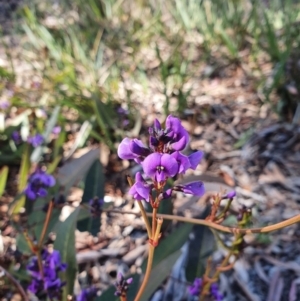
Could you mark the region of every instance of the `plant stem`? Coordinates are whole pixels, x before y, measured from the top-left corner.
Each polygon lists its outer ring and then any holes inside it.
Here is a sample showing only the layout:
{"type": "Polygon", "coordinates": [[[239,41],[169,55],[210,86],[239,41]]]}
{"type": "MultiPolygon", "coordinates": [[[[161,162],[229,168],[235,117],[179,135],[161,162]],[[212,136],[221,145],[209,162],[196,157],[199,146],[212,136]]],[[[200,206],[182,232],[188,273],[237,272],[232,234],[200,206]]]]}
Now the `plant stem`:
{"type": "MultiPolygon", "coordinates": [[[[199,297],[199,301],[204,301],[207,294],[211,285],[211,283],[209,282],[204,285],[204,286],[199,297]]],[[[221,268],[227,266],[230,258],[233,255],[232,252],[229,252],[222,262],[222,264],[220,266],[221,268]]],[[[221,272],[221,269],[217,269],[212,278],[215,279],[217,279],[219,276],[221,272]]]]}
{"type": "Polygon", "coordinates": [[[152,236],[154,239],[155,231],[156,233],[157,220],[156,222],[157,216],[157,208],[153,208],[152,217],[152,236]]]}
{"type": "Polygon", "coordinates": [[[147,265],[145,275],[141,286],[134,300],[135,301],[139,301],[144,291],[149,279],[151,272],[153,260],[155,247],[151,244],[149,242],[149,251],[147,265]]]}
{"type": "Polygon", "coordinates": [[[152,237],[152,233],[150,223],[146,212],[144,207],[141,202],[142,201],[137,201],[141,211],[142,216],[144,220],[146,227],[149,239],[153,238],[152,237]]]}
{"type": "Polygon", "coordinates": [[[38,246],[38,250],[40,250],[43,244],[43,241],[49,224],[54,204],[54,202],[52,199],[49,204],[49,206],[47,212],[45,221],[39,241],[38,246]]]}
{"type": "MultiPolygon", "coordinates": [[[[168,220],[173,220],[196,224],[207,226],[214,229],[228,233],[239,234],[262,233],[266,233],[278,230],[280,229],[294,224],[300,222],[300,214],[281,222],[272,225],[259,228],[246,228],[242,229],[234,227],[227,227],[216,223],[201,219],[197,219],[184,217],[180,216],[163,214],[159,214],[156,216],[168,220]]],[[[132,214],[139,215],[130,211],[126,211],[114,210],[108,209],[110,210],[102,210],[108,212],[112,212],[124,214],[124,213],[128,214],[132,214]]],[[[152,213],[146,213],[147,216],[152,216],[152,213]]]]}
{"type": "Polygon", "coordinates": [[[145,275],[141,286],[134,300],[135,301],[139,301],[144,291],[149,279],[151,272],[154,255],[154,251],[157,244],[160,236],[160,232],[163,220],[162,219],[158,219],[157,223],[157,227],[154,236],[152,237],[153,241],[152,243],[149,243],[149,251],[147,265],[145,275]]]}
{"type": "Polygon", "coordinates": [[[28,298],[24,290],[18,281],[5,269],[1,266],[0,267],[0,271],[2,270],[11,283],[16,287],[19,292],[21,296],[24,301],[28,301],[28,298]]]}

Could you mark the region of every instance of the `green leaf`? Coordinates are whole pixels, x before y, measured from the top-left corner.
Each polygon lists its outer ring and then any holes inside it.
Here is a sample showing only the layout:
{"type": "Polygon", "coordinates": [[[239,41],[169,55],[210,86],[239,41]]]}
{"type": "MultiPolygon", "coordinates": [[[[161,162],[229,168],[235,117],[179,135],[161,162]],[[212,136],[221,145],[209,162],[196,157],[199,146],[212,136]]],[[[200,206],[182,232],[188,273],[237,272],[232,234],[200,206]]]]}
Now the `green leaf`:
{"type": "Polygon", "coordinates": [[[178,250],[160,262],[156,267],[152,269],[150,277],[144,292],[142,296],[141,301],[147,301],[157,288],[160,286],[170,273],[176,261],[179,257],[182,251],[178,250]]]}
{"type": "MultiPolygon", "coordinates": [[[[98,158],[92,165],[90,169],[87,174],[85,181],[85,187],[83,196],[82,200],[82,204],[88,204],[89,200],[95,197],[99,197],[99,198],[103,199],[104,195],[104,188],[105,180],[104,173],[102,165],[98,158]]],[[[78,222],[77,226],[78,230],[83,231],[88,231],[92,233],[92,235],[96,235],[100,230],[100,217],[93,217],[91,216],[79,222],[78,222]]]]}
{"type": "MultiPolygon", "coordinates": [[[[45,140],[45,142],[49,142],[50,136],[51,133],[55,125],[56,125],[60,110],[60,106],[56,106],[54,109],[52,114],[47,124],[45,132],[44,131],[43,136],[45,140]]],[[[43,146],[39,146],[37,147],[36,147],[31,155],[30,160],[34,163],[38,163],[42,155],[43,151],[43,146]]]]}
{"type": "MultiPolygon", "coordinates": [[[[19,179],[18,192],[21,193],[25,188],[27,184],[29,172],[30,170],[30,162],[29,158],[30,154],[30,145],[26,143],[25,148],[22,157],[21,165],[19,173],[19,179]]],[[[26,198],[24,194],[15,204],[13,209],[13,213],[18,213],[21,208],[24,207],[26,198]]]]}
{"type": "Polygon", "coordinates": [[[0,172],[0,197],[2,196],[5,190],[6,185],[7,181],[8,174],[9,170],[8,166],[4,166],[4,168],[3,166],[0,172]]]}
{"type": "Polygon", "coordinates": [[[67,192],[70,187],[71,187],[77,182],[82,180],[95,160],[99,157],[99,149],[89,149],[85,154],[80,157],[72,159],[71,159],[60,168],[58,172],[57,179],[60,185],[64,187],[67,192]]]}
{"type": "Polygon", "coordinates": [[[72,295],[73,293],[74,284],[77,270],[76,254],[75,243],[75,230],[77,219],[78,214],[81,208],[77,207],[64,222],[59,222],[55,228],[56,232],[56,239],[54,243],[54,248],[59,251],[60,251],[62,263],[63,262],[67,264],[67,270],[63,275],[61,279],[67,283],[63,290],[63,295],[62,300],[67,300],[67,295],[70,294],[72,295]]]}

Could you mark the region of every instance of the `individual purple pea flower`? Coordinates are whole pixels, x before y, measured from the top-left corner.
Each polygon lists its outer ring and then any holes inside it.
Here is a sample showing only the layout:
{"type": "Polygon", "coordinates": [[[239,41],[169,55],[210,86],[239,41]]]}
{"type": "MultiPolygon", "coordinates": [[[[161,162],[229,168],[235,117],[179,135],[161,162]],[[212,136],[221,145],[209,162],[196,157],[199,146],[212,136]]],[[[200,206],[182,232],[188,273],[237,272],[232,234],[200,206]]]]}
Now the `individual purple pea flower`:
{"type": "Polygon", "coordinates": [[[47,190],[49,187],[53,187],[55,184],[55,180],[53,176],[48,174],[44,171],[40,169],[38,169],[28,178],[28,183],[24,191],[24,192],[28,199],[32,200],[36,200],[39,197],[44,197],[48,194],[47,190]]]}
{"type": "Polygon", "coordinates": [[[126,281],[121,273],[118,273],[117,277],[117,281],[115,282],[116,292],[113,294],[116,296],[121,296],[125,295],[129,288],[129,285],[132,283],[133,279],[134,278],[131,278],[127,279],[126,281]]]}
{"type": "Polygon", "coordinates": [[[42,266],[43,271],[41,271],[38,262],[37,256],[34,256],[29,263],[26,268],[27,271],[32,278],[30,285],[28,286],[28,290],[29,290],[36,295],[47,295],[51,299],[55,298],[59,299],[61,295],[61,290],[65,283],[60,280],[58,273],[66,270],[66,264],[61,262],[60,251],[54,250],[50,252],[44,248],[41,252],[42,266]]]}
{"type": "Polygon", "coordinates": [[[184,149],[188,143],[189,141],[189,137],[188,133],[182,125],[180,119],[176,118],[171,115],[169,115],[166,120],[166,129],[170,132],[166,135],[171,138],[170,146],[172,150],[179,151],[184,149]]]}
{"type": "Polygon", "coordinates": [[[89,288],[83,289],[80,293],[76,298],[76,301],[92,301],[97,295],[97,288],[93,287],[91,287],[89,288]]]}
{"type": "Polygon", "coordinates": [[[201,278],[195,278],[195,279],[192,285],[188,287],[190,295],[195,296],[199,296],[202,289],[203,281],[201,278]]]}
{"type": "Polygon", "coordinates": [[[52,130],[52,134],[53,134],[57,136],[59,135],[61,131],[61,127],[59,126],[54,126],[52,130]]]}
{"type": "Polygon", "coordinates": [[[212,285],[211,283],[210,292],[211,295],[214,299],[214,301],[222,301],[223,299],[223,295],[219,292],[219,288],[217,283],[213,283],[212,285]]]}
{"type": "Polygon", "coordinates": [[[8,99],[4,99],[0,100],[0,109],[2,110],[6,110],[10,107],[11,103],[8,99]]]}
{"type": "Polygon", "coordinates": [[[226,198],[231,199],[233,199],[236,195],[236,191],[232,190],[233,191],[230,191],[226,194],[226,198]]]}
{"type": "Polygon", "coordinates": [[[17,144],[21,143],[22,140],[21,137],[20,133],[17,131],[13,131],[13,133],[11,135],[12,140],[17,144]]]}
{"type": "Polygon", "coordinates": [[[203,196],[205,192],[205,190],[203,182],[199,181],[195,182],[192,182],[185,185],[177,185],[173,187],[173,190],[176,191],[180,191],[186,194],[190,194],[198,196],[203,196]]]}
{"type": "Polygon", "coordinates": [[[120,144],[118,148],[118,155],[121,159],[130,160],[128,159],[133,159],[138,163],[140,163],[143,159],[145,157],[150,153],[150,150],[146,147],[144,145],[141,140],[135,139],[124,138],[120,144]]]}
{"type": "Polygon", "coordinates": [[[44,139],[43,135],[39,134],[36,134],[36,135],[29,137],[28,136],[27,142],[33,146],[33,147],[37,147],[41,145],[44,141],[44,139]]]}
{"type": "Polygon", "coordinates": [[[155,153],[150,154],[152,155],[147,156],[143,162],[142,161],[142,166],[144,171],[147,176],[154,178],[155,181],[160,182],[161,182],[165,181],[168,177],[172,177],[176,175],[178,171],[178,164],[176,160],[171,155],[167,154],[155,153]]]}
{"type": "Polygon", "coordinates": [[[178,174],[183,174],[187,171],[186,170],[190,168],[191,166],[189,159],[187,156],[181,154],[180,152],[176,151],[170,155],[177,161],[178,165],[178,174]]]}
{"type": "Polygon", "coordinates": [[[92,215],[96,217],[97,216],[99,216],[102,211],[103,203],[104,205],[104,200],[97,197],[95,197],[89,201],[90,211],[92,215]]]}
{"type": "Polygon", "coordinates": [[[140,200],[145,200],[149,203],[151,190],[151,185],[147,184],[147,183],[143,178],[140,172],[137,172],[135,178],[135,182],[133,186],[130,189],[128,193],[133,196],[135,200],[142,201],[140,200]]]}

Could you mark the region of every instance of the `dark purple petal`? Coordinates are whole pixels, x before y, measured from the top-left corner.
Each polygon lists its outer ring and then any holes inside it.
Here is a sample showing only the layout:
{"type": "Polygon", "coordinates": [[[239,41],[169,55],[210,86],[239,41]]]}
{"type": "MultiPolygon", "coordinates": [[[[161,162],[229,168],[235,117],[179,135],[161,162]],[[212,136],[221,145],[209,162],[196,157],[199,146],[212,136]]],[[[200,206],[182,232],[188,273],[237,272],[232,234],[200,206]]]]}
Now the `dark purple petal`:
{"type": "Polygon", "coordinates": [[[129,145],[130,149],[134,155],[139,156],[146,157],[150,152],[148,148],[144,146],[144,145],[141,140],[135,139],[134,139],[130,141],[129,145]]]}
{"type": "Polygon", "coordinates": [[[28,199],[33,200],[35,200],[37,197],[36,193],[31,189],[31,185],[30,184],[25,188],[24,192],[28,199]]]}
{"type": "Polygon", "coordinates": [[[44,188],[39,188],[38,193],[37,191],[37,195],[40,197],[44,197],[47,196],[47,190],[44,188]]]}
{"type": "Polygon", "coordinates": [[[196,169],[200,162],[203,156],[203,152],[201,151],[197,151],[190,155],[189,156],[188,158],[191,166],[190,168],[194,170],[196,169]]]}
{"type": "Polygon", "coordinates": [[[154,128],[156,131],[160,131],[162,129],[161,126],[160,122],[156,119],[154,121],[154,128]]]}
{"type": "Polygon", "coordinates": [[[181,123],[180,119],[177,118],[171,115],[169,115],[166,120],[166,128],[172,129],[174,132],[178,132],[182,126],[181,123]]]}

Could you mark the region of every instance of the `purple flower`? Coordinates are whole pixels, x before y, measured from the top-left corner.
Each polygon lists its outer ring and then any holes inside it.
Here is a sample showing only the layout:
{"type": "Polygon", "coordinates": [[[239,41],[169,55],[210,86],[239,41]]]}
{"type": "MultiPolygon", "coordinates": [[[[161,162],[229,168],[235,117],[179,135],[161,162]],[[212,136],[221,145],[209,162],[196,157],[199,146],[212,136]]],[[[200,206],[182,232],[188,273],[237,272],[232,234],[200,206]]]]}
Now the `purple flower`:
{"type": "Polygon", "coordinates": [[[177,161],[178,165],[178,174],[183,174],[185,173],[187,169],[189,169],[191,165],[188,157],[184,155],[183,155],[179,152],[177,151],[171,154],[171,156],[177,161]]]}
{"type": "Polygon", "coordinates": [[[61,131],[61,127],[59,126],[55,126],[54,128],[53,126],[52,133],[55,135],[59,135],[61,131]]]}
{"type": "Polygon", "coordinates": [[[197,182],[195,182],[189,183],[185,185],[178,185],[173,188],[173,190],[177,191],[181,191],[187,194],[197,195],[198,196],[202,196],[205,192],[204,186],[203,182],[199,181],[197,182]]]}
{"type": "Polygon", "coordinates": [[[59,279],[58,273],[66,269],[66,264],[62,263],[59,251],[54,250],[50,253],[47,249],[43,249],[41,253],[42,263],[42,267],[43,271],[41,272],[38,262],[38,260],[36,256],[32,258],[26,269],[32,278],[30,285],[28,286],[28,290],[37,295],[45,294],[49,296],[50,299],[57,298],[59,299],[61,295],[61,288],[66,284],[59,279]]]}
{"type": "Polygon", "coordinates": [[[175,176],[178,170],[178,164],[177,162],[171,155],[167,154],[154,153],[144,158],[146,159],[142,162],[142,166],[144,171],[147,176],[155,178],[155,181],[160,182],[165,181],[168,177],[172,177],[175,176]]]}
{"type": "Polygon", "coordinates": [[[89,201],[90,210],[93,216],[97,216],[101,213],[104,202],[104,200],[97,197],[94,198],[89,201]]]}
{"type": "Polygon", "coordinates": [[[11,104],[12,103],[8,100],[3,99],[3,100],[0,101],[0,109],[5,110],[9,108],[11,104]]]}
{"type": "Polygon", "coordinates": [[[35,136],[28,137],[27,142],[33,146],[33,147],[37,147],[41,145],[44,141],[44,137],[40,134],[36,134],[35,136]]]}
{"type": "Polygon", "coordinates": [[[134,278],[131,278],[127,279],[126,281],[121,273],[118,273],[117,278],[117,280],[115,284],[116,289],[115,296],[120,296],[125,295],[128,290],[130,284],[132,283],[133,279],[134,278]]]}
{"type": "Polygon", "coordinates": [[[225,196],[225,198],[231,199],[235,197],[236,195],[236,191],[232,190],[233,191],[229,191],[225,196]]]}
{"type": "Polygon", "coordinates": [[[49,187],[53,187],[55,184],[55,180],[53,176],[48,174],[44,171],[40,169],[37,169],[29,178],[27,186],[24,191],[24,192],[28,199],[32,200],[36,200],[39,197],[44,197],[48,195],[47,190],[49,187]]]}
{"type": "Polygon", "coordinates": [[[135,139],[124,138],[120,144],[118,148],[118,156],[122,159],[132,159],[136,160],[137,163],[140,163],[143,158],[147,156],[150,152],[150,150],[146,147],[144,145],[141,140],[135,139]]]}
{"type": "Polygon", "coordinates": [[[167,136],[171,138],[170,146],[172,150],[178,151],[184,149],[189,141],[189,137],[188,133],[181,124],[181,120],[171,115],[169,115],[166,120],[166,128],[168,132],[167,136]]]}
{"type": "Polygon", "coordinates": [[[20,133],[18,131],[14,131],[11,136],[12,140],[17,144],[18,144],[22,141],[20,133]]]}
{"type": "Polygon", "coordinates": [[[188,287],[190,295],[195,296],[199,296],[201,291],[203,282],[201,278],[196,278],[191,286],[188,287]]]}
{"type": "Polygon", "coordinates": [[[76,297],[76,301],[90,301],[94,299],[97,295],[97,289],[95,287],[91,287],[89,288],[83,289],[80,294],[76,297]]]}
{"type": "Polygon", "coordinates": [[[130,189],[128,193],[132,195],[134,198],[135,199],[139,201],[142,200],[146,200],[148,203],[151,191],[151,186],[148,184],[146,182],[143,178],[140,172],[137,172],[135,178],[135,182],[133,186],[130,189]]]}
{"type": "Polygon", "coordinates": [[[203,152],[202,151],[198,151],[193,153],[188,157],[190,164],[190,168],[194,170],[196,169],[201,160],[203,156],[203,152]]]}

